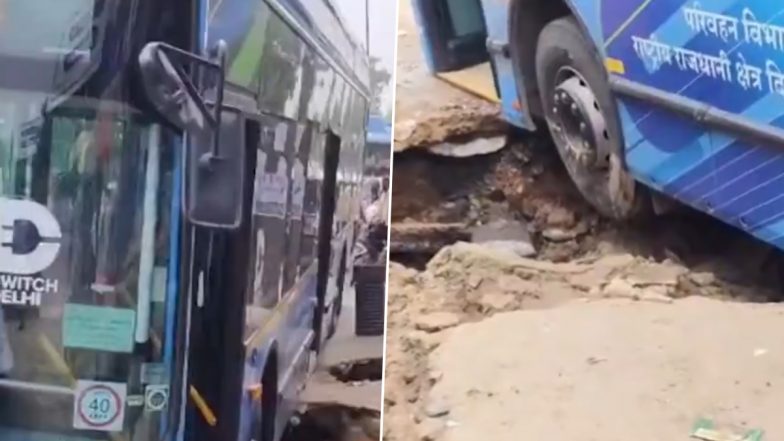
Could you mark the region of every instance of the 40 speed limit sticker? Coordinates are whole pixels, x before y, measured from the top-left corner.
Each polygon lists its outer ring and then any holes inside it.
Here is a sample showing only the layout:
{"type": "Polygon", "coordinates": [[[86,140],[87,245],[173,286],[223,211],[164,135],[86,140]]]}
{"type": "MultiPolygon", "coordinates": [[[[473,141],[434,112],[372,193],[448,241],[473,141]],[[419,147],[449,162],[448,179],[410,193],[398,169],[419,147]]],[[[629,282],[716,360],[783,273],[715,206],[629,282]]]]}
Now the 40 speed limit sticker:
{"type": "Polygon", "coordinates": [[[123,430],[126,395],[126,384],[78,380],[75,395],[73,425],[75,429],[111,432],[118,432],[123,430]]]}

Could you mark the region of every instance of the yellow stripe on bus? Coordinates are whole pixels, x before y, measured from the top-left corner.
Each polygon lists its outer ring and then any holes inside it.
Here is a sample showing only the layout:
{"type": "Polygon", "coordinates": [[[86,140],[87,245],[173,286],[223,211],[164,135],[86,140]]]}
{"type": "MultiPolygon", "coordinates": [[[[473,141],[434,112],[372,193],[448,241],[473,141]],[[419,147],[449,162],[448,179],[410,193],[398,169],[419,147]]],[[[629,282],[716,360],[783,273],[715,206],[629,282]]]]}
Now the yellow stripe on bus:
{"type": "Polygon", "coordinates": [[[625,66],[622,60],[608,57],[605,61],[605,65],[608,72],[615,74],[624,75],[625,73],[625,66]]]}
{"type": "Polygon", "coordinates": [[[194,403],[199,410],[205,420],[210,427],[215,427],[217,424],[217,418],[215,414],[195,387],[191,385],[189,389],[189,394],[194,403]]]}

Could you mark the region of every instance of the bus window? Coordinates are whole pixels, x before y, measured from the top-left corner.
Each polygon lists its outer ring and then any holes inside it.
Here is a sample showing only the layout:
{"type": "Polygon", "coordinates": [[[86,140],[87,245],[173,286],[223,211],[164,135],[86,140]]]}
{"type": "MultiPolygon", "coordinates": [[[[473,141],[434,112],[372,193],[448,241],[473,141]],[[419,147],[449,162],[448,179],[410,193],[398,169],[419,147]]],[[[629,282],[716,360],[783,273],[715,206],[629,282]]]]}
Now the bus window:
{"type": "Polygon", "coordinates": [[[310,153],[307,161],[303,223],[303,231],[300,255],[299,270],[300,276],[309,269],[316,258],[316,246],[317,242],[321,199],[321,185],[323,174],[326,134],[316,132],[314,128],[310,145],[310,153]]]}
{"type": "Polygon", "coordinates": [[[259,100],[260,108],[268,112],[293,119],[298,119],[300,94],[302,90],[303,59],[305,55],[305,44],[298,38],[289,25],[276,14],[270,12],[266,27],[266,35],[263,42],[264,46],[260,63],[259,74],[261,81],[259,100]]]}
{"type": "Polygon", "coordinates": [[[273,308],[286,292],[284,288],[284,268],[286,260],[287,226],[291,210],[290,201],[292,162],[285,152],[294,144],[295,132],[291,123],[271,117],[262,123],[255,175],[255,183],[253,203],[253,228],[255,232],[255,255],[253,259],[256,270],[254,282],[254,305],[266,308],[273,308]]]}
{"type": "Polygon", "coordinates": [[[305,250],[303,243],[304,230],[303,226],[304,218],[304,208],[306,200],[307,173],[308,159],[311,150],[312,130],[310,126],[299,125],[297,129],[296,150],[293,151],[291,173],[291,194],[290,213],[288,217],[287,236],[287,255],[285,266],[283,287],[284,293],[292,288],[299,276],[300,256],[305,250]]]}

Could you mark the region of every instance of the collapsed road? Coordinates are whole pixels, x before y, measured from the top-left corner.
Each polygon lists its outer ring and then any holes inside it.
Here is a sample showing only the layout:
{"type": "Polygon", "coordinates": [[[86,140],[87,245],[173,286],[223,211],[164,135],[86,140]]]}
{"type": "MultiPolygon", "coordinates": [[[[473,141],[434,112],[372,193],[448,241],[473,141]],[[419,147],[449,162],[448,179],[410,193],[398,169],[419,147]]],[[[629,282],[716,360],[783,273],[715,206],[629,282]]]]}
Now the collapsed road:
{"type": "Polygon", "coordinates": [[[548,138],[534,135],[507,136],[505,127],[489,123],[494,108],[431,77],[423,68],[409,1],[400,1],[396,123],[387,332],[383,438],[388,441],[436,441],[546,439],[556,441],[582,439],[659,441],[689,438],[696,421],[706,418],[734,433],[763,429],[766,439],[784,439],[779,401],[784,394],[784,306],[776,302],[784,291],[781,253],[711,218],[683,208],[636,224],[618,224],[602,219],[585,202],[571,182],[548,138]]]}
{"type": "Polygon", "coordinates": [[[777,398],[784,393],[784,351],[780,351],[783,332],[784,306],[773,302],[782,291],[780,254],[765,245],[717,221],[685,209],[635,225],[620,225],[601,219],[582,201],[545,140],[534,138],[513,140],[502,152],[461,160],[418,153],[396,158],[393,205],[392,251],[395,262],[390,265],[384,428],[384,440],[474,440],[482,436],[508,440],[544,438],[559,440],[687,439],[694,422],[703,416],[741,430],[762,427],[771,440],[784,436],[777,398]],[[501,232],[501,240],[487,240],[487,230],[501,232]],[[503,230],[518,230],[512,238],[503,230]]]}
{"type": "Polygon", "coordinates": [[[379,439],[381,431],[383,336],[356,336],[356,305],[355,290],[352,285],[347,291],[343,301],[343,311],[336,332],[322,354],[319,364],[300,395],[297,405],[298,413],[285,430],[283,441],[373,441],[379,439]]]}

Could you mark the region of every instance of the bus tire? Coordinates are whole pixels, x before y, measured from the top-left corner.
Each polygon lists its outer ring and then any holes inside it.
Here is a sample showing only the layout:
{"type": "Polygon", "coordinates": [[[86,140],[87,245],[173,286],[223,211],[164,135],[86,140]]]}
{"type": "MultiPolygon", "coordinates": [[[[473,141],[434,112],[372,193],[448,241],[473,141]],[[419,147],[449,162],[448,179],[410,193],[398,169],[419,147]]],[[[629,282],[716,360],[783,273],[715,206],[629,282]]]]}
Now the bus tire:
{"type": "Polygon", "coordinates": [[[548,127],[559,154],[572,180],[585,199],[603,216],[617,220],[631,220],[641,217],[650,210],[650,199],[646,189],[636,182],[626,167],[624,159],[624,140],[616,106],[602,62],[589,37],[583,34],[575,19],[569,16],[554,20],[544,27],[538,39],[536,58],[537,83],[548,127]]]}

